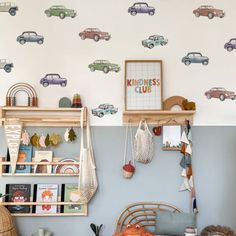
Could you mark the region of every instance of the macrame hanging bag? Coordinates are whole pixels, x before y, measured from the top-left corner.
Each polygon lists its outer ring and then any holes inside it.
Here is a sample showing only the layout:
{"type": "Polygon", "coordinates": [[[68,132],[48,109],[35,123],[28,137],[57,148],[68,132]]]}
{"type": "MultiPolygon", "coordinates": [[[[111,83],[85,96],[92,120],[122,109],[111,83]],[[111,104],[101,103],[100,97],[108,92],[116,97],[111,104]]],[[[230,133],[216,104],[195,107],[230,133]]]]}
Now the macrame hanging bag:
{"type": "Polygon", "coordinates": [[[126,132],[125,143],[124,152],[123,169],[123,174],[124,178],[128,179],[132,178],[133,175],[135,171],[135,162],[134,157],[133,142],[133,138],[132,129],[130,123],[126,126],[126,132]],[[130,137],[131,151],[131,156],[132,157],[128,158],[128,153],[127,155],[128,149],[128,132],[130,133],[130,137]]]}
{"type": "Polygon", "coordinates": [[[98,184],[96,172],[96,167],[95,162],[92,145],[91,140],[91,136],[89,122],[89,117],[87,120],[86,137],[87,135],[86,142],[87,140],[86,145],[88,147],[85,147],[84,142],[83,118],[84,110],[82,110],[81,115],[81,141],[80,156],[79,179],[78,190],[80,194],[80,201],[83,203],[88,203],[94,195],[98,187],[98,184]]]}
{"type": "Polygon", "coordinates": [[[141,120],[139,124],[138,128],[135,135],[134,144],[134,150],[135,160],[138,162],[145,164],[149,163],[152,161],[154,149],[153,137],[148,127],[146,120],[141,120]]]}

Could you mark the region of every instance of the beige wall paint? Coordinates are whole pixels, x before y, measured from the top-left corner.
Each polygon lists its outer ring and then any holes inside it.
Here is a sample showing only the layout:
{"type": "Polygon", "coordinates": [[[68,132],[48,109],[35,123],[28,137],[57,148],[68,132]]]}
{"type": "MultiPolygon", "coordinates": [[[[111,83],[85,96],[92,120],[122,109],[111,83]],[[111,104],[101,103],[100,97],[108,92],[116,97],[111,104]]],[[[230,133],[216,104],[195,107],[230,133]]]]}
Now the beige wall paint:
{"type": "Polygon", "coordinates": [[[51,1],[14,0],[19,7],[19,12],[13,17],[6,13],[0,13],[0,27],[1,31],[0,44],[0,58],[12,59],[15,67],[9,75],[0,69],[0,105],[5,105],[5,96],[9,87],[18,82],[27,82],[34,86],[38,94],[40,107],[57,107],[59,99],[64,96],[72,97],[75,92],[81,94],[83,104],[91,109],[97,107],[100,103],[109,102],[119,108],[119,113],[113,116],[108,115],[101,119],[91,115],[92,125],[122,125],[122,119],[124,88],[123,84],[124,78],[124,60],[129,59],[158,59],[163,60],[164,99],[174,95],[180,95],[196,102],[197,106],[197,112],[195,118],[195,125],[236,125],[236,101],[227,100],[222,102],[217,99],[207,100],[203,92],[215,86],[222,86],[230,90],[236,91],[236,78],[235,65],[236,51],[229,53],[223,47],[225,42],[236,36],[233,24],[236,20],[235,10],[236,2],[232,0],[208,0],[204,1],[194,0],[147,0],[148,4],[156,8],[155,16],[142,15],[130,16],[126,10],[136,1],[122,1],[108,0],[94,1],[90,0],[84,1],[66,0],[51,1]],[[54,4],[61,4],[78,11],[78,16],[73,19],[68,18],[61,20],[55,17],[47,18],[43,11],[54,4]],[[110,41],[95,42],[91,40],[81,40],[77,34],[88,27],[97,27],[113,35],[110,41]],[[210,4],[225,11],[226,15],[223,19],[215,18],[211,20],[205,17],[196,18],[191,11],[203,4],[210,4]],[[90,72],[88,65],[97,59],[105,59],[121,65],[121,71],[117,73],[90,72]],[[58,73],[68,79],[68,84],[66,88],[55,86],[44,88],[39,84],[39,80],[47,73],[58,73]],[[45,37],[44,45],[30,44],[21,45],[16,42],[16,37],[26,30],[34,30],[45,37]],[[210,58],[209,66],[194,64],[188,67],[181,63],[181,59],[188,51],[198,51],[210,58]],[[153,34],[160,34],[168,38],[169,42],[165,47],[157,46],[151,50],[142,46],[140,41],[153,34]]]}

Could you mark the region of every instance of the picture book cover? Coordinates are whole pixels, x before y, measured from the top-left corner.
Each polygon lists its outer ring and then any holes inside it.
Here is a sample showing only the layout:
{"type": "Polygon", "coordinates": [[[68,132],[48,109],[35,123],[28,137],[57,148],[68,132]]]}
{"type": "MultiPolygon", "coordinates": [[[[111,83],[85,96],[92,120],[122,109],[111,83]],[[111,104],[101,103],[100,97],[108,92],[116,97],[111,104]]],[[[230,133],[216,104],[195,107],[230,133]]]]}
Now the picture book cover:
{"type": "Polygon", "coordinates": [[[80,196],[78,190],[78,184],[74,183],[76,184],[62,184],[62,190],[61,197],[61,201],[66,202],[70,202],[73,204],[69,205],[65,205],[61,207],[61,212],[66,213],[81,213],[81,215],[86,215],[87,207],[87,205],[85,204],[75,204],[80,200],[80,196]]]}
{"type": "MultiPolygon", "coordinates": [[[[52,162],[52,158],[53,154],[52,151],[35,151],[35,162],[52,162]]],[[[35,165],[34,168],[34,173],[51,173],[52,169],[52,166],[50,165],[35,165]]]]}
{"type": "Polygon", "coordinates": [[[9,202],[19,202],[19,205],[16,205],[8,206],[9,211],[12,213],[29,213],[30,211],[30,206],[28,205],[20,205],[20,202],[30,202],[30,198],[31,186],[30,184],[6,184],[6,194],[8,194],[10,195],[6,197],[6,201],[9,202]]]}
{"type": "MultiPolygon", "coordinates": [[[[31,162],[32,160],[32,146],[30,145],[25,145],[21,144],[19,148],[19,149],[18,155],[17,162],[31,162]]],[[[31,173],[31,165],[16,165],[16,169],[15,173],[31,173]]],[[[10,174],[12,170],[10,166],[9,171],[10,174]]]]}
{"type": "MultiPolygon", "coordinates": [[[[48,203],[53,202],[57,202],[58,192],[58,184],[35,184],[34,187],[34,201],[37,202],[46,202],[48,203]]],[[[34,209],[33,211],[36,213],[44,214],[57,213],[57,205],[48,205],[44,204],[46,205],[37,205],[34,209]]]]}

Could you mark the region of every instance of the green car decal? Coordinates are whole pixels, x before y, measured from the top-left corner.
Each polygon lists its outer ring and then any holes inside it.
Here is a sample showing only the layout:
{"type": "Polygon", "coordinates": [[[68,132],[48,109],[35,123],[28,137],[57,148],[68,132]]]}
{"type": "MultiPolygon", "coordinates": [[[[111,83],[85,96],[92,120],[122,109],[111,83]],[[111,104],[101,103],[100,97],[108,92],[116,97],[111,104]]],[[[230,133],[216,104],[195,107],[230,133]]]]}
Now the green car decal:
{"type": "Polygon", "coordinates": [[[65,17],[69,17],[73,18],[76,17],[77,13],[76,11],[72,9],[68,9],[64,6],[56,5],[52,6],[49,9],[45,10],[45,14],[49,17],[53,16],[57,16],[61,19],[64,19],[65,17]]]}
{"type": "Polygon", "coordinates": [[[104,73],[108,73],[110,71],[119,72],[120,70],[120,66],[116,64],[113,64],[106,60],[97,60],[95,61],[88,66],[93,73],[96,70],[103,71],[104,73]]]}

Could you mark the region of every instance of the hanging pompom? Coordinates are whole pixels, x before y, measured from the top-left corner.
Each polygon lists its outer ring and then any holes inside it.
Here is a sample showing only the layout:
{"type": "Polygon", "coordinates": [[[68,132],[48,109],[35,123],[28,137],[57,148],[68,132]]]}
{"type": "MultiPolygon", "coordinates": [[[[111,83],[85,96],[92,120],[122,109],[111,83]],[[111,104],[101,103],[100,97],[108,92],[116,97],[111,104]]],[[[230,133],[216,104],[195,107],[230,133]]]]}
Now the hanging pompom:
{"type": "Polygon", "coordinates": [[[21,141],[23,145],[27,145],[27,147],[30,143],[30,138],[29,134],[25,129],[24,132],[22,134],[21,141]]]}

